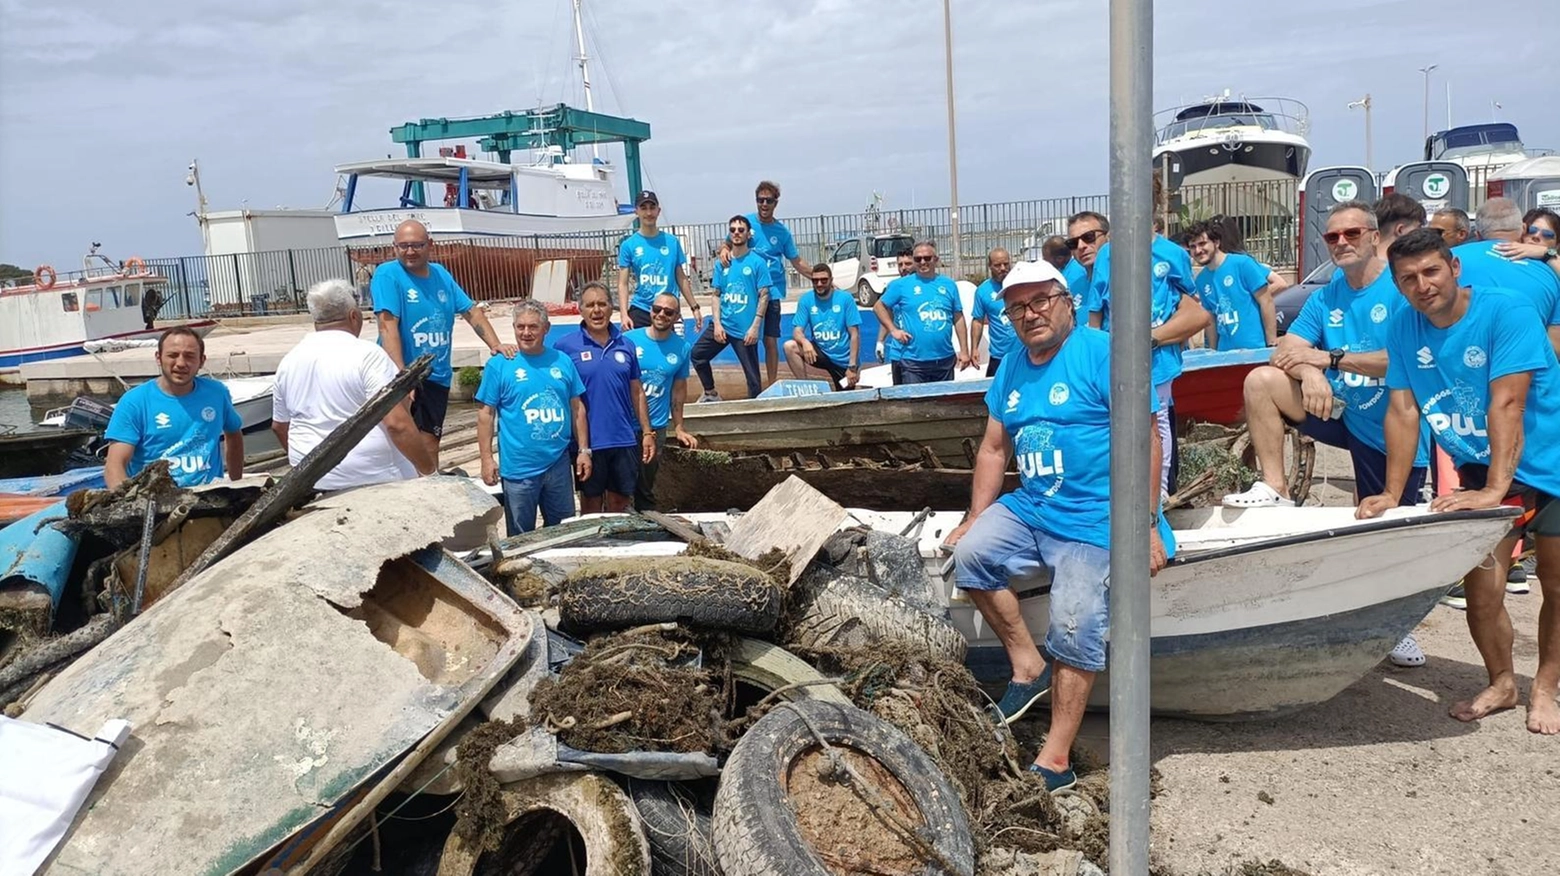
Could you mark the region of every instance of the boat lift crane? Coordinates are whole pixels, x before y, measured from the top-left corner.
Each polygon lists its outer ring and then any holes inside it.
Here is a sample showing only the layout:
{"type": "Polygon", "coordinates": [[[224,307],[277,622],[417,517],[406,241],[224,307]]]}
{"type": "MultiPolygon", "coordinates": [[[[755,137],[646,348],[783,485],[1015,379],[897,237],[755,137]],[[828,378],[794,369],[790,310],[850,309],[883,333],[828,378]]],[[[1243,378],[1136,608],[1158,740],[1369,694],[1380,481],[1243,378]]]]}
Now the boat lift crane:
{"type": "MultiPolygon", "coordinates": [[[[560,103],[553,106],[524,111],[507,111],[493,115],[458,119],[437,118],[408,122],[390,129],[392,142],[405,144],[408,158],[422,158],[422,144],[434,141],[477,138],[482,151],[497,153],[501,162],[510,163],[511,153],[516,150],[557,148],[567,156],[576,146],[609,143],[623,143],[630,200],[643,188],[640,144],[651,138],[649,123],[579,109],[560,103]]],[[[413,201],[423,202],[422,182],[414,182],[413,201]]]]}

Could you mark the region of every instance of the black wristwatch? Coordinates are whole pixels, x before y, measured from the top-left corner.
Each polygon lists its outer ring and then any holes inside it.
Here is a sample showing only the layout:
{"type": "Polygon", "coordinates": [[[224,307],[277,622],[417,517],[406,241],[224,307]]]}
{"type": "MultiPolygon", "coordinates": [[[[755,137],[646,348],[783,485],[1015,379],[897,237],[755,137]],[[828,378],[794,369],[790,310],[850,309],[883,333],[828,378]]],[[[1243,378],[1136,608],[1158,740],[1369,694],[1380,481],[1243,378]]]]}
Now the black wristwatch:
{"type": "Polygon", "coordinates": [[[1342,359],[1346,355],[1346,350],[1341,349],[1333,349],[1329,351],[1329,370],[1337,370],[1342,359]]]}
{"type": "Polygon", "coordinates": [[[1560,248],[1555,247],[1551,247],[1546,250],[1543,260],[1548,262],[1560,259],[1560,248]]]}

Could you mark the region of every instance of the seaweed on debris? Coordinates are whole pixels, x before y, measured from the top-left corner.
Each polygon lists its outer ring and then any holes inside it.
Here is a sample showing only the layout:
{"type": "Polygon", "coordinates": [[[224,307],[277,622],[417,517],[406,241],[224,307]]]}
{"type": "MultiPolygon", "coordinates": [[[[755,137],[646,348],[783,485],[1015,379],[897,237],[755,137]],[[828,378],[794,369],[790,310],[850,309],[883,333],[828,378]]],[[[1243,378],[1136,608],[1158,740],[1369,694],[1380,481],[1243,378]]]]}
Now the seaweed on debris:
{"type": "Polygon", "coordinates": [[[507,814],[500,792],[500,784],[490,769],[490,762],[496,749],[513,739],[526,729],[526,722],[518,717],[508,722],[490,721],[474,729],[463,738],[457,748],[456,774],[464,790],[456,806],[456,823],[453,830],[463,840],[477,848],[492,851],[500,847],[506,832],[507,814]]]}
{"type": "Polygon", "coordinates": [[[728,561],[747,565],[764,573],[784,587],[789,585],[791,566],[789,558],[780,548],[773,548],[753,560],[739,555],[722,545],[708,540],[690,542],[685,551],[686,556],[728,561]]]}

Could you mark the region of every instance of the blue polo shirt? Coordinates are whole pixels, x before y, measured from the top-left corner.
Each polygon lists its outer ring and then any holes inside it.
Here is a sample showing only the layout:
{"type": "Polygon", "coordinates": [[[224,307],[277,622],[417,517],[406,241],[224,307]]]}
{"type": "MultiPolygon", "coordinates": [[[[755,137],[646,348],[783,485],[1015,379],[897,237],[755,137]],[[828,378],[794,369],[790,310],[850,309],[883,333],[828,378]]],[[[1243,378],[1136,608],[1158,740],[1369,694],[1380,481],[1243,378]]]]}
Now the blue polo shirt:
{"type": "Polygon", "coordinates": [[[374,312],[387,312],[397,319],[404,363],[408,364],[425,353],[433,353],[435,357],[428,381],[446,387],[450,385],[452,377],[451,357],[454,316],[470,311],[474,303],[442,265],[429,262],[427,278],[410,274],[397,260],[380,264],[375,271],[369,286],[374,312]]]}
{"type": "Polygon", "coordinates": [[[475,400],[496,410],[498,427],[499,472],[502,479],[514,481],[538,477],[552,467],[567,450],[573,439],[572,400],[586,392],[581,379],[570,358],[552,349],[534,356],[518,352],[513,359],[494,355],[486,361],[475,400]]]}
{"type": "Polygon", "coordinates": [[[1014,342],[1015,333],[1004,309],[1002,287],[989,277],[977,287],[974,298],[972,318],[985,320],[987,325],[988,351],[991,358],[999,359],[1004,357],[1014,342]]]}
{"type": "Polygon", "coordinates": [[[592,451],[639,445],[641,433],[634,402],[632,382],[642,380],[636,347],[626,339],[617,325],[609,323],[609,340],[604,347],[591,337],[582,322],[577,332],[565,334],[556,345],[557,351],[566,355],[573,363],[583,382],[590,442],[592,451]]]}
{"type": "Polygon", "coordinates": [[[953,334],[955,317],[962,315],[962,303],[955,281],[940,274],[929,280],[922,279],[917,273],[893,280],[880,300],[893,316],[893,322],[911,335],[911,341],[900,350],[900,361],[919,362],[933,362],[953,357],[955,353],[953,334]]]}
{"type": "Polygon", "coordinates": [[[759,221],[758,214],[754,212],[746,215],[752,229],[750,248],[768,263],[770,271],[770,293],[773,300],[783,300],[786,295],[786,263],[799,255],[792,235],[788,227],[778,220],[766,224],[759,221]]]}
{"type": "Polygon", "coordinates": [[[650,328],[640,328],[625,333],[624,338],[635,347],[652,427],[656,429],[666,428],[670,422],[672,404],[677,382],[687,380],[690,372],[690,345],[684,338],[674,332],[664,340],[656,340],[650,336],[650,328]]]}
{"type": "Polygon", "coordinates": [[[636,283],[630,300],[630,306],[648,311],[655,297],[664,293],[677,294],[676,273],[688,261],[676,236],[659,231],[654,237],[648,238],[637,232],[624,239],[619,248],[618,267],[629,271],[636,283]]]}
{"type": "Polygon", "coordinates": [[[168,395],[153,379],[126,392],[115,406],[104,436],[107,440],[126,444],[134,448],[126,473],[132,477],[154,461],[169,460],[171,477],[179,486],[188,487],[213,482],[225,472],[220,443],[224,432],[238,432],[243,426],[225,385],[211,377],[197,376],[189,393],[181,396],[168,395]]]}
{"type": "Polygon", "coordinates": [[[815,291],[804,292],[799,298],[796,312],[793,318],[793,325],[812,341],[818,351],[837,365],[848,368],[852,363],[850,353],[850,329],[860,327],[860,313],[855,301],[846,292],[835,290],[822,300],[815,291]]]}

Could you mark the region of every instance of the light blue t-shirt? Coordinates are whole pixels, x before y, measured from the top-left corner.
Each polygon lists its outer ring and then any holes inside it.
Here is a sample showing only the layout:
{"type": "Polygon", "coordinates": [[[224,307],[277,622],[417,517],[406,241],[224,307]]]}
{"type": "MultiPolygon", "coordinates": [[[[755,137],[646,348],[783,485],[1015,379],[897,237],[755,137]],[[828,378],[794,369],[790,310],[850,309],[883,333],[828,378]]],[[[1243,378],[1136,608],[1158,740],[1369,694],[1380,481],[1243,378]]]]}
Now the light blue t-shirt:
{"type": "Polygon", "coordinates": [[[988,352],[990,357],[999,359],[1004,357],[1013,344],[1015,333],[1005,311],[1001,286],[989,278],[976,287],[972,312],[972,319],[985,319],[987,324],[988,352]]]}
{"type": "Polygon", "coordinates": [[[894,317],[894,323],[910,334],[912,340],[900,350],[900,361],[931,362],[951,358],[955,352],[953,334],[955,317],[962,315],[962,304],[955,281],[940,274],[929,280],[923,280],[917,273],[894,280],[888,285],[880,301],[894,317]]]}
{"type": "MultiPolygon", "coordinates": [[[[998,499],[1027,525],[1054,538],[1110,549],[1110,337],[1103,331],[1083,326],[1074,328],[1052,359],[1043,365],[1034,365],[1026,353],[1003,358],[984,399],[990,416],[1000,422],[1011,441],[1020,478],[1019,489],[998,499]]],[[[1159,530],[1168,552],[1174,552],[1174,539],[1161,517],[1159,530]]],[[[1149,392],[1150,410],[1158,410],[1157,395],[1149,392]]]]}
{"type": "Polygon", "coordinates": [[[436,263],[428,263],[428,277],[418,277],[411,274],[397,261],[382,263],[375,271],[370,284],[372,304],[375,312],[386,312],[397,318],[404,364],[408,364],[425,353],[433,353],[435,357],[428,381],[448,388],[452,380],[451,347],[455,316],[469,311],[474,303],[443,266],[436,263]]]}
{"type": "Polygon", "coordinates": [[[1460,260],[1459,285],[1472,287],[1483,286],[1507,289],[1521,294],[1530,300],[1541,319],[1541,325],[1560,325],[1560,278],[1548,264],[1534,259],[1507,259],[1494,250],[1498,241],[1476,241],[1457,246],[1451,251],[1460,260]]]}
{"type": "Polygon", "coordinates": [[[1249,256],[1238,253],[1227,254],[1217,269],[1206,267],[1196,277],[1194,282],[1201,305],[1213,315],[1219,340],[1218,350],[1260,349],[1267,346],[1266,335],[1255,294],[1266,286],[1269,271],[1249,256]]]}
{"type": "Polygon", "coordinates": [[[653,238],[647,238],[639,232],[630,235],[619,245],[618,268],[629,270],[636,284],[630,299],[630,306],[648,311],[655,297],[663,293],[678,294],[676,279],[677,272],[687,261],[679,240],[676,236],[659,231],[653,238]]]}
{"type": "Polygon", "coordinates": [[[728,268],[716,260],[712,276],[712,287],[719,291],[720,317],[722,327],[739,342],[760,315],[757,309],[760,292],[769,288],[770,276],[765,262],[757,253],[750,251],[739,258],[734,258],[728,268]]]}
{"type": "Polygon", "coordinates": [[[625,341],[636,348],[640,369],[640,378],[646,396],[652,428],[659,429],[668,427],[677,382],[687,380],[690,372],[690,345],[684,338],[674,332],[664,340],[656,340],[650,336],[650,328],[641,328],[624,333],[625,341]]]}
{"type": "MultiPolygon", "coordinates": [[[[1182,295],[1193,295],[1191,261],[1186,251],[1163,236],[1155,235],[1151,244],[1152,275],[1151,327],[1158,327],[1170,319],[1176,311],[1182,295]]],[[[1102,328],[1108,332],[1112,326],[1110,300],[1110,262],[1112,245],[1107,243],[1099,250],[1094,267],[1085,309],[1089,313],[1102,312],[1102,328]]],[[[1151,379],[1156,387],[1174,379],[1182,373],[1182,343],[1154,348],[1151,358],[1151,379]]]]}
{"type": "Polygon", "coordinates": [[[800,296],[792,324],[801,329],[823,355],[838,365],[846,367],[851,365],[849,328],[859,328],[861,323],[860,314],[855,301],[846,293],[835,289],[826,300],[821,300],[815,291],[807,291],[800,296]]]}
{"type": "Polygon", "coordinates": [[[491,356],[485,364],[475,400],[497,412],[499,473],[503,479],[513,481],[538,477],[552,467],[567,450],[573,437],[572,400],[585,392],[583,382],[569,357],[554,350],[545,350],[535,356],[519,353],[512,359],[501,356],[491,356]]]}
{"type": "Polygon", "coordinates": [[[1388,337],[1389,366],[1385,382],[1391,390],[1410,389],[1436,441],[1458,464],[1490,464],[1487,412],[1491,381],[1520,372],[1533,373],[1523,414],[1524,440],[1514,479],[1525,485],[1552,495],[1560,495],[1560,364],[1527,296],[1511,290],[1474,286],[1467,312],[1449,328],[1436,328],[1424,315],[1407,307],[1392,319],[1388,337]]]}
{"type": "Polygon", "coordinates": [[[163,459],[170,461],[170,474],[179,486],[190,487],[212,482],[224,474],[225,467],[221,447],[223,433],[240,431],[242,423],[226,386],[219,381],[205,376],[197,376],[189,393],[175,397],[164,392],[153,379],[126,392],[115,406],[105,433],[106,440],[132,445],[133,451],[126,473],[132,477],[152,462],[163,459]]]}
{"type": "MultiPolygon", "coordinates": [[[[1351,353],[1370,353],[1385,349],[1390,318],[1409,306],[1396,287],[1390,271],[1384,269],[1378,278],[1362,290],[1354,291],[1343,274],[1337,274],[1328,284],[1312,293],[1287,331],[1289,335],[1306,341],[1323,350],[1341,349],[1351,353]]],[[[1386,452],[1384,424],[1390,400],[1384,379],[1341,370],[1326,372],[1336,398],[1344,402],[1343,423],[1350,433],[1378,451],[1386,452]]],[[[1423,434],[1414,466],[1427,465],[1427,439],[1423,434]]]]}
{"type": "Polygon", "coordinates": [[[1075,312],[1082,317],[1086,316],[1087,312],[1085,305],[1089,298],[1090,279],[1088,270],[1075,259],[1071,259],[1061,272],[1072,298],[1075,312]]]}
{"type": "Polygon", "coordinates": [[[766,261],[770,271],[770,287],[772,300],[781,301],[787,296],[785,264],[799,256],[791,231],[779,220],[766,224],[761,223],[756,212],[746,215],[751,227],[750,249],[766,261]]]}

